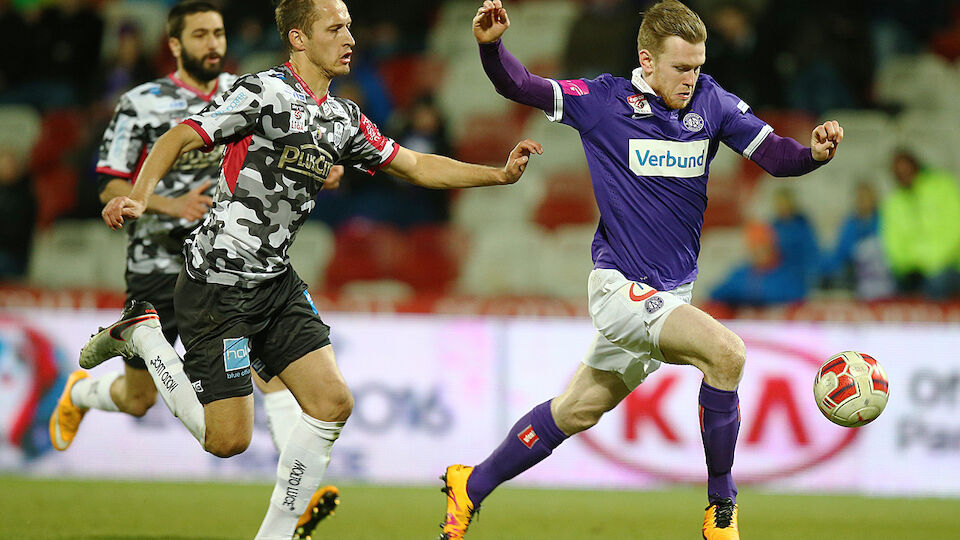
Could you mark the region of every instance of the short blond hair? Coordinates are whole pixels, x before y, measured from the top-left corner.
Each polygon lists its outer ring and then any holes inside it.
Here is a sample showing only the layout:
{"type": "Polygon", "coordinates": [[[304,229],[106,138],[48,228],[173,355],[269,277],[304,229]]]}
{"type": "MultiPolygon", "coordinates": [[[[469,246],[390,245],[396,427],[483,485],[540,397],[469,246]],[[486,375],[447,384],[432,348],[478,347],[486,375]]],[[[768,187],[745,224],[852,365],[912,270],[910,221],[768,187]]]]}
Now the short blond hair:
{"type": "Polygon", "coordinates": [[[698,15],[678,0],[664,0],[654,5],[644,13],[637,40],[638,50],[646,49],[655,57],[662,53],[664,40],[671,36],[677,36],[692,44],[705,42],[707,37],[706,27],[698,15]]]}

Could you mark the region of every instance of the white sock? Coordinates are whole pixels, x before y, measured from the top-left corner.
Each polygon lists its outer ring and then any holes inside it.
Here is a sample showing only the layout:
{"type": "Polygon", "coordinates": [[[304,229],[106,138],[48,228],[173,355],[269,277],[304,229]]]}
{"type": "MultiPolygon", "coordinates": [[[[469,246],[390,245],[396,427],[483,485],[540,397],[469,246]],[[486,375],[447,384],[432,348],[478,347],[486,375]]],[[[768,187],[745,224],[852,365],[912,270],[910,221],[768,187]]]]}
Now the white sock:
{"type": "Polygon", "coordinates": [[[264,393],[263,400],[268,424],[273,442],[278,451],[282,451],[295,425],[299,422],[302,411],[296,399],[288,389],[264,393]]]}
{"type": "Polygon", "coordinates": [[[305,511],[312,496],[322,481],[334,441],[338,438],[345,422],[324,422],[302,413],[300,421],[295,425],[280,455],[277,472],[277,482],[273,491],[267,513],[254,540],[289,540],[295,531],[298,520],[305,511]]]}
{"type": "Polygon", "coordinates": [[[159,329],[140,326],[133,331],[131,338],[138,354],[145,359],[147,370],[153,379],[159,394],[173,414],[179,419],[203,447],[205,439],[205,421],[203,407],[199,401],[190,381],[183,370],[183,363],[176,351],[167,341],[159,329]]]}
{"type": "Polygon", "coordinates": [[[71,401],[78,407],[90,409],[91,408],[113,412],[118,412],[119,408],[110,395],[110,389],[113,383],[121,374],[118,372],[112,372],[97,378],[89,377],[76,382],[71,389],[70,396],[71,401]]]}

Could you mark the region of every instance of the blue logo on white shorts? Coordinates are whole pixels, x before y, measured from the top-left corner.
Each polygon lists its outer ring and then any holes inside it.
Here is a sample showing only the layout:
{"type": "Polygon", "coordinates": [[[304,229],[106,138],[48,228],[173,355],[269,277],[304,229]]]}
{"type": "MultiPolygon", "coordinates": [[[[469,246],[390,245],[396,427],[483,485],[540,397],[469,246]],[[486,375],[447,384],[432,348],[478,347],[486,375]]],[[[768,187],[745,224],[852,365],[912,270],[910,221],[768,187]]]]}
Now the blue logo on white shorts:
{"type": "Polygon", "coordinates": [[[245,369],[250,367],[250,351],[248,338],[228,338],[223,340],[224,346],[223,356],[224,358],[225,369],[228,373],[234,371],[245,369]]]}

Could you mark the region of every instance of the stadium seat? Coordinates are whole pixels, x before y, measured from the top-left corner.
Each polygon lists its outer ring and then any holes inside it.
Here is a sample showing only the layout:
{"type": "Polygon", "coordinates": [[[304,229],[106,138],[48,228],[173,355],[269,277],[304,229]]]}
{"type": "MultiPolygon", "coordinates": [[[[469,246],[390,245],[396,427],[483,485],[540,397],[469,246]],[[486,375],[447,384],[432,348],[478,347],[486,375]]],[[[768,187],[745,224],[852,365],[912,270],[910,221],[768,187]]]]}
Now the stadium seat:
{"type": "Polygon", "coordinates": [[[527,189],[516,189],[529,180],[525,175],[518,184],[506,187],[500,186],[477,188],[462,191],[453,202],[451,213],[451,220],[454,225],[469,232],[486,229],[490,226],[520,224],[530,222],[535,208],[540,198],[540,194],[535,188],[539,185],[535,182],[527,189]]]}
{"type": "Polygon", "coordinates": [[[423,225],[406,230],[405,238],[407,246],[406,255],[399,260],[394,272],[394,278],[410,285],[419,293],[446,293],[459,274],[460,261],[466,249],[466,233],[449,226],[431,225],[423,225]]]}
{"type": "Polygon", "coordinates": [[[97,273],[96,288],[121,293],[126,289],[125,275],[126,269],[128,236],[124,231],[115,231],[110,229],[99,219],[92,219],[81,222],[90,243],[94,246],[96,251],[97,273]]]}
{"type": "Polygon", "coordinates": [[[481,68],[475,47],[467,54],[447,61],[446,74],[437,87],[437,102],[448,121],[449,132],[452,140],[459,141],[474,134],[479,127],[472,122],[476,117],[497,118],[509,122],[513,120],[510,113],[513,109],[511,102],[497,94],[481,68]]]}
{"type": "Polygon", "coordinates": [[[510,6],[511,27],[523,30],[508,32],[504,37],[504,43],[517,58],[529,67],[535,62],[558,58],[562,53],[571,30],[570,26],[580,9],[576,2],[558,0],[541,0],[543,1],[515,3],[510,6]]]}
{"type": "Polygon", "coordinates": [[[405,256],[405,244],[399,231],[392,226],[359,219],[345,224],[335,233],[334,252],[326,273],[326,286],[328,290],[337,290],[347,282],[355,280],[375,280],[389,278],[398,261],[405,256]]]}
{"type": "Polygon", "coordinates": [[[957,150],[958,141],[960,141],[960,129],[955,122],[947,121],[942,113],[913,109],[901,113],[896,120],[896,133],[898,146],[906,147],[914,151],[924,164],[951,171],[956,175],[960,176],[960,154],[957,150]]]}
{"type": "Polygon", "coordinates": [[[0,133],[0,147],[13,149],[21,155],[27,155],[38,139],[41,132],[41,117],[32,107],[24,105],[0,105],[0,126],[4,126],[0,133]]]}
{"type": "Polygon", "coordinates": [[[878,69],[874,83],[874,92],[876,100],[881,103],[932,111],[951,111],[955,109],[956,91],[956,80],[945,60],[934,54],[899,55],[886,61],[878,69]]]}
{"type": "Polygon", "coordinates": [[[87,121],[81,111],[72,109],[57,109],[45,113],[42,118],[39,136],[31,152],[31,168],[35,171],[42,171],[58,164],[65,154],[72,150],[81,142],[85,125],[87,121]]]}
{"type": "Polygon", "coordinates": [[[83,221],[64,221],[36,232],[28,270],[28,281],[30,285],[48,288],[95,288],[99,286],[102,257],[95,239],[91,238],[89,225],[83,221]]]}
{"type": "Polygon", "coordinates": [[[560,125],[549,121],[543,113],[536,113],[531,116],[524,130],[524,137],[535,140],[542,144],[544,151],[541,164],[534,163],[549,171],[560,170],[581,170],[586,169],[586,160],[580,138],[577,131],[565,125],[560,125]]]}
{"type": "Polygon", "coordinates": [[[478,114],[465,120],[470,129],[455,139],[454,154],[457,159],[467,162],[503,166],[510,152],[522,138],[522,124],[515,115],[507,114],[490,115],[478,114]]]}
{"type": "Polygon", "coordinates": [[[308,219],[302,226],[288,252],[293,267],[301,278],[310,286],[320,286],[324,283],[327,266],[330,262],[333,255],[335,241],[333,232],[325,223],[308,219]]]}
{"type": "Polygon", "coordinates": [[[74,169],[62,164],[54,164],[54,166],[41,172],[34,172],[34,183],[37,200],[37,223],[41,226],[50,225],[56,218],[73,209],[76,203],[77,181],[77,175],[74,169]]]}
{"type": "Polygon", "coordinates": [[[548,238],[543,254],[544,258],[542,262],[544,293],[553,296],[570,299],[585,300],[587,295],[587,278],[593,267],[591,252],[591,246],[596,230],[596,223],[590,224],[564,225],[556,228],[548,238]]]}
{"type": "Polygon", "coordinates": [[[547,229],[552,230],[562,225],[575,224],[595,224],[599,216],[588,171],[583,170],[554,174],[546,179],[546,191],[535,212],[534,221],[547,229]]]}
{"type": "Polygon", "coordinates": [[[432,94],[439,83],[443,78],[443,66],[441,62],[435,59],[418,55],[406,55],[387,59],[380,65],[378,69],[385,86],[391,95],[394,106],[400,109],[408,108],[418,96],[425,94],[432,94]]]}
{"type": "Polygon", "coordinates": [[[480,65],[477,56],[477,45],[471,32],[465,30],[465,23],[469,31],[469,22],[476,15],[478,3],[472,0],[450,0],[442,3],[438,12],[436,21],[428,37],[427,50],[431,56],[446,61],[450,66],[456,58],[464,59],[470,54],[474,61],[470,66],[475,69],[480,65]]]}
{"type": "Polygon", "coordinates": [[[457,289],[461,294],[485,296],[503,295],[514,296],[536,296],[545,294],[549,286],[543,274],[545,235],[540,228],[521,222],[508,225],[493,223],[486,227],[471,232],[470,248],[464,261],[457,289]]]}

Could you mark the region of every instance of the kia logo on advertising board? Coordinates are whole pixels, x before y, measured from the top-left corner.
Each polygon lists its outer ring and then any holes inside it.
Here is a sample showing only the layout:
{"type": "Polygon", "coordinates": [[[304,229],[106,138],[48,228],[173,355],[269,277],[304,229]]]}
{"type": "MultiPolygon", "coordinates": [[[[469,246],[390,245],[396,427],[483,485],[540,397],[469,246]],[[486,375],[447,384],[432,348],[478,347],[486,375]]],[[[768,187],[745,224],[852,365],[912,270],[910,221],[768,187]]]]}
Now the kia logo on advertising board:
{"type": "MultiPolygon", "coordinates": [[[[836,426],[825,420],[817,409],[812,394],[812,383],[815,372],[830,353],[742,336],[747,346],[747,366],[739,389],[741,424],[734,470],[735,479],[741,483],[768,481],[789,476],[827,462],[841,453],[855,441],[861,431],[836,426]]],[[[702,483],[707,476],[698,421],[698,397],[702,374],[690,366],[663,365],[592,429],[574,437],[607,462],[614,463],[626,473],[635,473],[673,482],[702,483]]]]}

